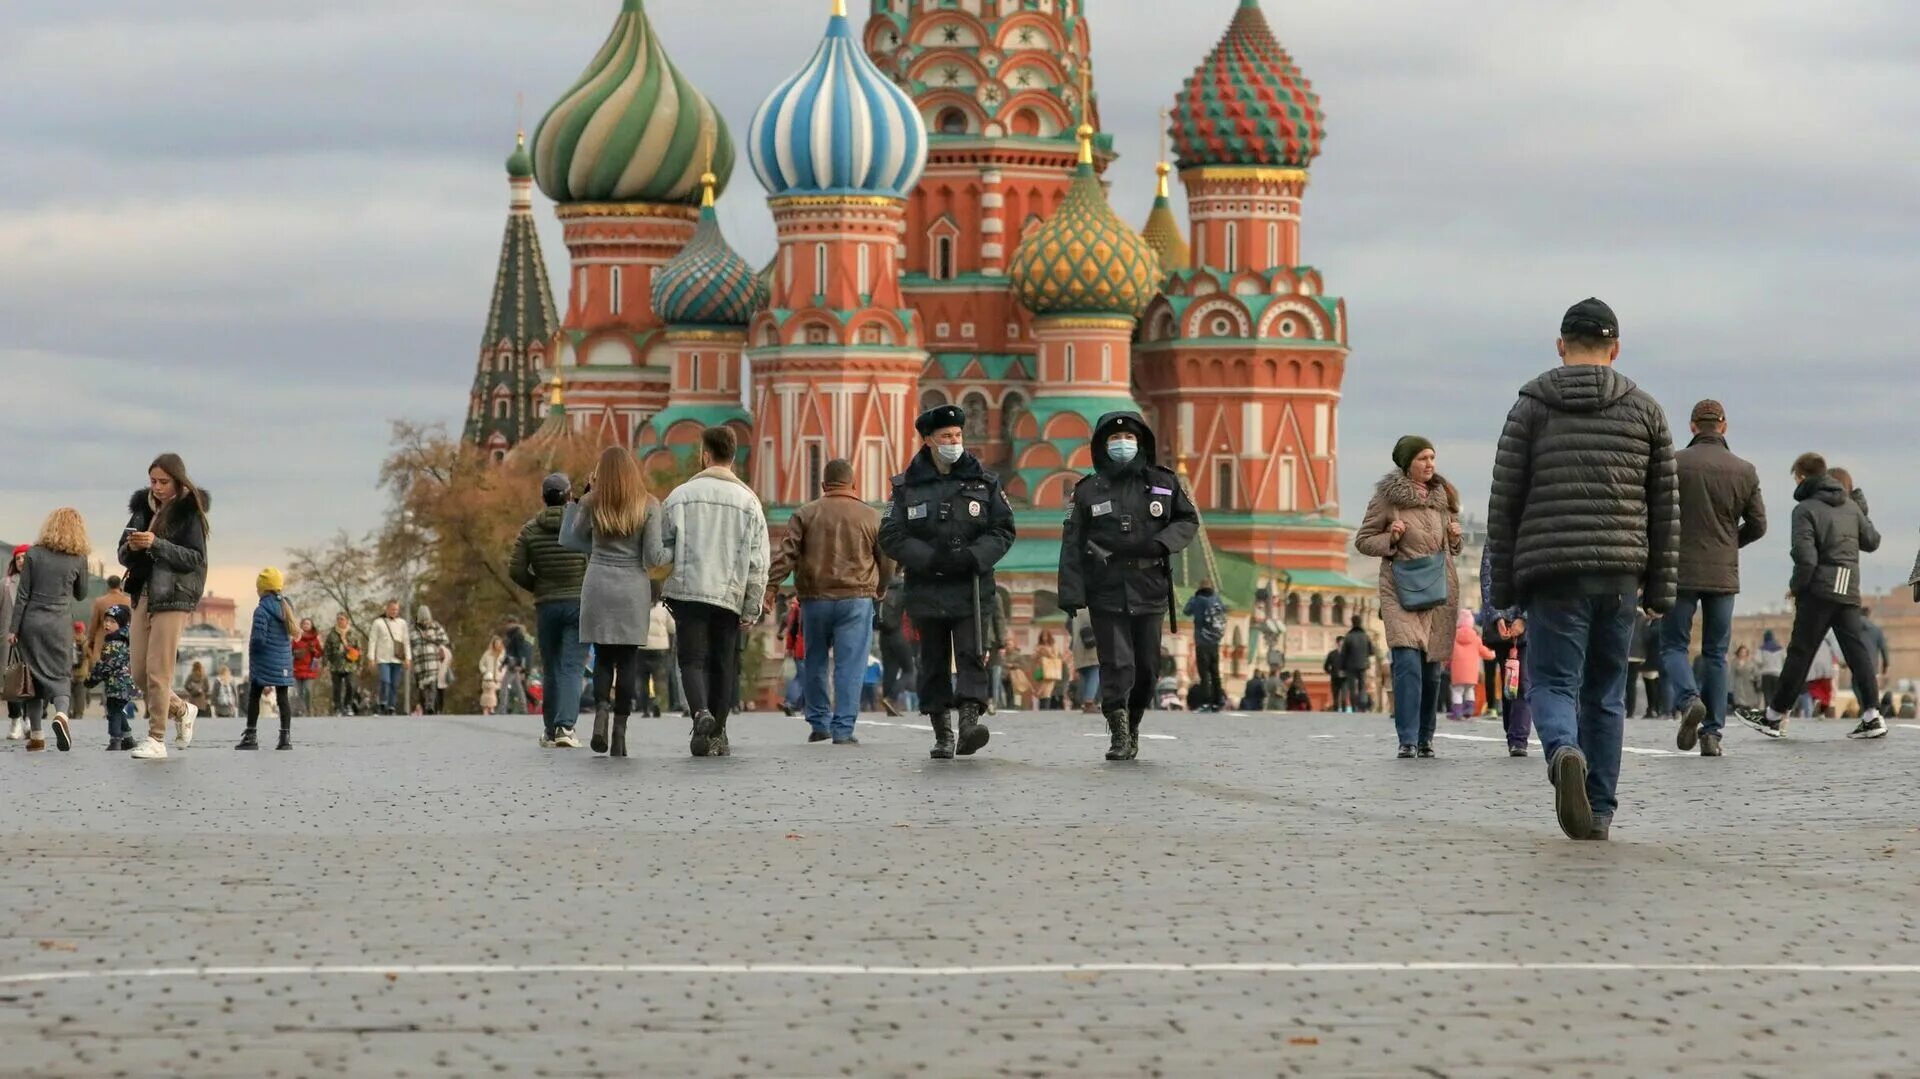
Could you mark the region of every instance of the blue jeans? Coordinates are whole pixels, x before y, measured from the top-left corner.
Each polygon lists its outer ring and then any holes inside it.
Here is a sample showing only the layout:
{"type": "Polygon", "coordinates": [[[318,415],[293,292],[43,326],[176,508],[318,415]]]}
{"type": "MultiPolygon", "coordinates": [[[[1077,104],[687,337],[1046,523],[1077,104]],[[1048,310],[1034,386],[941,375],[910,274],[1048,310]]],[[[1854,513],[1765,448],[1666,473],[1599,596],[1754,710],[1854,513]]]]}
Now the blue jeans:
{"type": "Polygon", "coordinates": [[[1446,670],[1441,662],[1429,660],[1423,650],[1405,646],[1391,649],[1391,674],[1394,691],[1394,721],[1400,745],[1432,745],[1446,670]]]}
{"type": "Polygon", "coordinates": [[[802,671],[806,717],[813,730],[839,739],[852,737],[859,712],[861,690],[870,658],[874,606],[871,598],[849,599],[806,599],[802,601],[803,634],[808,645],[802,671]],[[831,688],[829,684],[829,660],[832,667],[831,688]]]}
{"type": "Polygon", "coordinates": [[[1728,703],[1728,657],[1736,596],[1728,594],[1706,594],[1682,590],[1674,608],[1662,619],[1662,669],[1667,685],[1669,706],[1683,713],[1696,698],[1704,701],[1708,717],[1700,726],[1701,733],[1719,734],[1724,727],[1728,703]],[[1689,656],[1693,618],[1697,606],[1702,620],[1703,680],[1697,685],[1689,656]]]}
{"type": "Polygon", "coordinates": [[[1094,665],[1076,671],[1079,683],[1079,698],[1083,705],[1090,702],[1098,705],[1100,698],[1100,666],[1094,665]]]}
{"type": "Polygon", "coordinates": [[[1586,758],[1588,798],[1595,816],[1610,817],[1615,809],[1624,730],[1628,655],[1640,621],[1633,597],[1622,595],[1546,594],[1532,596],[1527,611],[1527,697],[1548,763],[1562,746],[1578,748],[1586,758]]]}
{"type": "Polygon", "coordinates": [[[388,713],[398,712],[400,687],[404,676],[404,666],[399,663],[383,663],[378,665],[378,702],[381,709],[388,713]]]}
{"type": "Polygon", "coordinates": [[[536,605],[536,637],[544,673],[542,711],[545,733],[551,738],[558,729],[571,730],[577,723],[585,677],[586,648],[579,639],[579,617],[580,605],[578,600],[556,600],[536,605]]]}

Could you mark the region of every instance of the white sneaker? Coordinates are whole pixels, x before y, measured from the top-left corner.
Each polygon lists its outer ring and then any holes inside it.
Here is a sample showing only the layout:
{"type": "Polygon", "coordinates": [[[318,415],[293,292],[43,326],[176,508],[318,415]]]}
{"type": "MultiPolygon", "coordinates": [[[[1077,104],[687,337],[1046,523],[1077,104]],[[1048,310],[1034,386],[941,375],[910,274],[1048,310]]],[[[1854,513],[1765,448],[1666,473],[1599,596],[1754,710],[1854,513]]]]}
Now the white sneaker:
{"type": "Polygon", "coordinates": [[[184,749],[190,746],[194,737],[195,721],[199,713],[197,706],[191,703],[183,703],[183,711],[176,721],[177,726],[176,741],[177,746],[184,749]]]}
{"type": "Polygon", "coordinates": [[[570,730],[563,729],[553,743],[555,748],[572,749],[581,748],[581,744],[570,730]]]}
{"type": "Polygon", "coordinates": [[[166,759],[168,755],[166,746],[163,741],[149,737],[128,754],[133,759],[145,760],[152,759],[166,759]]]}
{"type": "Polygon", "coordinates": [[[7,736],[7,740],[17,741],[24,740],[26,736],[26,726],[24,720],[16,717],[12,721],[9,733],[7,736]]]}

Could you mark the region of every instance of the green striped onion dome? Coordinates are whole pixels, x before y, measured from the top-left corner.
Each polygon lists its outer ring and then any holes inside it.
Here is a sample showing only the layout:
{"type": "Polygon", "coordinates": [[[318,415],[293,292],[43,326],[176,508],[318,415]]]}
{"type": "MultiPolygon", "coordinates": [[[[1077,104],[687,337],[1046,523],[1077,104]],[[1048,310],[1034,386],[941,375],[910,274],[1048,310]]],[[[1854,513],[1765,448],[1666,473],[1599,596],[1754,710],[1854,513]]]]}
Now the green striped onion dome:
{"type": "Polygon", "coordinates": [[[678,254],[661,267],[654,277],[651,298],[654,311],[669,325],[745,326],[764,304],[759,276],[745,259],[732,249],[722,234],[710,196],[704,200],[694,236],[678,254]]]}
{"type": "Polygon", "coordinates": [[[1081,160],[1064,203],[1016,249],[1007,272],[1021,304],[1036,315],[1074,314],[1137,317],[1154,297],[1161,275],[1158,257],[1146,240],[1112,210],[1092,163],[1090,127],[1081,127],[1081,160]]]}
{"type": "Polygon", "coordinates": [[[622,12],[605,44],[574,86],[548,112],[534,134],[533,159],[538,186],[556,203],[625,201],[694,204],[701,198],[700,177],[705,170],[716,174],[723,191],[735,164],[731,135],[715,107],[684,78],[667,57],[645,13],[642,0],[623,0],[622,12]]]}
{"type": "Polygon", "coordinates": [[[506,170],[512,179],[526,179],[533,175],[532,159],[527,150],[524,135],[520,135],[515,149],[506,162],[506,170]]]}
{"type": "Polygon", "coordinates": [[[1222,40],[1179,91],[1172,115],[1171,137],[1181,168],[1216,166],[1306,168],[1319,153],[1324,134],[1324,114],[1310,84],[1274,36],[1258,0],[1242,0],[1222,40]]]}

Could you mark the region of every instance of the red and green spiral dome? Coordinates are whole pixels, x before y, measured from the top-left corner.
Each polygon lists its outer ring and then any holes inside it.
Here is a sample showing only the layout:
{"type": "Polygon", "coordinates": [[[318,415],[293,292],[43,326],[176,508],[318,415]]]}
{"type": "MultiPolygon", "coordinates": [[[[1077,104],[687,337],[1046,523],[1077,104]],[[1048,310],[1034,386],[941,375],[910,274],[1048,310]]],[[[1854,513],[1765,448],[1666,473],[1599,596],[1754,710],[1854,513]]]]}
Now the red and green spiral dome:
{"type": "Polygon", "coordinates": [[[1324,114],[1308,80],[1276,39],[1257,0],[1242,0],[1223,38],[1177,94],[1170,133],[1176,157],[1182,169],[1206,166],[1304,168],[1318,155],[1324,135],[1324,114]]]}

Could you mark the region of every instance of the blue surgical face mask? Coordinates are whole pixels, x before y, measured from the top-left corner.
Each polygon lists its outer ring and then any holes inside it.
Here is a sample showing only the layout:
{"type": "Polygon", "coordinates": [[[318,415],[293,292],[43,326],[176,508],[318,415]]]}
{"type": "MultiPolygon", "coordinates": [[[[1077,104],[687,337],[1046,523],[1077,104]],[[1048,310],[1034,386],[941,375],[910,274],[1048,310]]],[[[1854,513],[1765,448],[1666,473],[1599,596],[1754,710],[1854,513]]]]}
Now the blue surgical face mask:
{"type": "Polygon", "coordinates": [[[949,465],[955,464],[963,455],[965,451],[964,445],[959,443],[941,444],[935,447],[935,452],[941,461],[949,465]]]}
{"type": "Polygon", "coordinates": [[[1138,448],[1137,440],[1130,438],[1115,438],[1110,440],[1107,446],[1109,458],[1115,463],[1124,465],[1131,462],[1137,456],[1138,448]]]}

